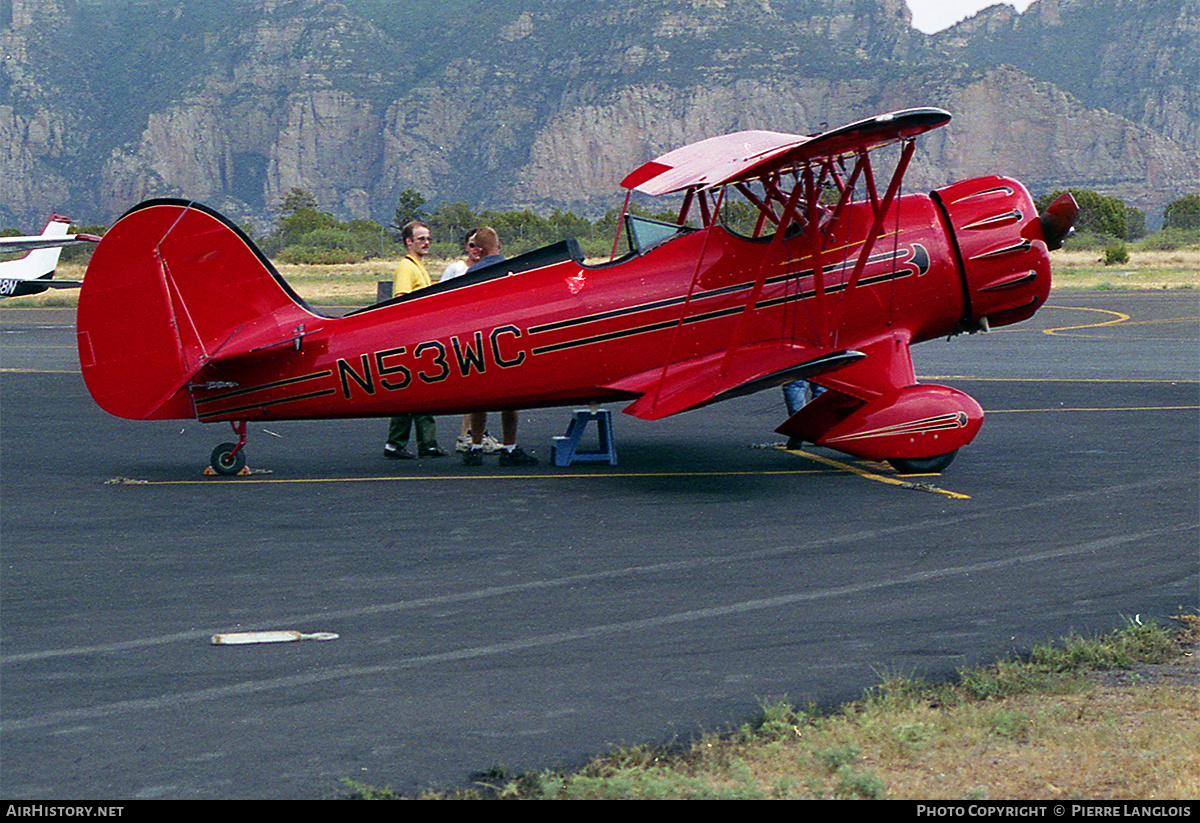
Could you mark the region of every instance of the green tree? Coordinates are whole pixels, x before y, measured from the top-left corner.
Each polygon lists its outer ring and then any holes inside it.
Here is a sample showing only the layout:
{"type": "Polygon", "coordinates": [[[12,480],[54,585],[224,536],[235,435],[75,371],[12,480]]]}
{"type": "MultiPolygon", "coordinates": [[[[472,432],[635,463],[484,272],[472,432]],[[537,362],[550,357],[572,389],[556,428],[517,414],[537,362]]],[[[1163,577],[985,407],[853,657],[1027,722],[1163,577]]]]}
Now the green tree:
{"type": "Polygon", "coordinates": [[[445,204],[436,210],[428,220],[435,242],[447,244],[454,249],[454,254],[459,254],[461,241],[465,233],[478,227],[482,223],[477,215],[465,202],[456,202],[451,204],[445,204]]]}
{"type": "Polygon", "coordinates": [[[302,237],[320,229],[335,229],[339,227],[339,222],[332,214],[312,208],[304,207],[280,218],[280,223],[281,244],[285,246],[298,242],[302,237]]]}
{"type": "MultiPolygon", "coordinates": [[[[359,244],[355,236],[341,227],[325,227],[316,229],[303,235],[296,244],[284,250],[285,257],[290,252],[300,257],[307,255],[316,262],[319,258],[329,262],[360,262],[364,256],[359,250],[359,244]]],[[[304,262],[298,259],[290,262],[304,262]]]]}
{"type": "Polygon", "coordinates": [[[492,226],[498,233],[504,245],[523,249],[547,243],[551,234],[549,221],[528,209],[504,212],[486,211],[481,216],[481,220],[484,224],[492,226]]]}
{"type": "MultiPolygon", "coordinates": [[[[1090,233],[1104,235],[1123,240],[1129,238],[1127,207],[1121,199],[1102,195],[1094,191],[1073,188],[1067,190],[1074,198],[1079,207],[1079,212],[1074,228],[1079,233],[1090,233]]],[[[1052,193],[1035,201],[1040,212],[1064,192],[1060,190],[1052,193]]]]}
{"type": "Polygon", "coordinates": [[[580,238],[591,237],[595,229],[591,222],[569,211],[564,211],[556,208],[548,220],[555,241],[571,237],[580,238]]]}
{"type": "Polygon", "coordinates": [[[1200,193],[1186,196],[1167,205],[1164,214],[1163,228],[1171,229],[1182,229],[1189,230],[1200,229],[1200,193]]]}
{"type": "Polygon", "coordinates": [[[425,210],[426,198],[419,192],[412,189],[405,189],[399,196],[393,219],[393,228],[400,230],[408,223],[415,220],[427,222],[428,216],[425,210]]]}
{"type": "Polygon", "coordinates": [[[277,232],[269,244],[277,251],[291,244],[297,243],[303,235],[318,229],[335,227],[338,221],[329,213],[319,211],[319,204],[315,196],[307,190],[293,186],[278,204],[277,232]]]}
{"type": "Polygon", "coordinates": [[[320,206],[315,196],[307,190],[293,186],[277,206],[282,219],[287,217],[302,209],[317,210],[320,206]]]}
{"type": "Polygon", "coordinates": [[[1131,207],[1126,208],[1126,240],[1135,240],[1143,237],[1147,234],[1145,214],[1141,211],[1131,207]]]}

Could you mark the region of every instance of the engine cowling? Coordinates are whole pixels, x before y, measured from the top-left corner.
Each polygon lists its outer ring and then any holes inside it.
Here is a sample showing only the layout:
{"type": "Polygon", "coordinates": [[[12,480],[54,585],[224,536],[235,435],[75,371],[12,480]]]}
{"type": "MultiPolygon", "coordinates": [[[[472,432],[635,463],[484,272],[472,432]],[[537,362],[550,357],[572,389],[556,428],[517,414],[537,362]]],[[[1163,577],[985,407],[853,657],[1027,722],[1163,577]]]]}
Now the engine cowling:
{"type": "Polygon", "coordinates": [[[1021,183],[1008,177],[992,176],[963,181],[935,191],[933,197],[943,210],[959,258],[967,301],[962,325],[965,330],[972,331],[1019,322],[1033,315],[1046,300],[1051,286],[1051,273],[1048,249],[1058,245],[1074,220],[1074,214],[1056,213],[1052,219],[1039,215],[1031,196],[1021,183]]]}

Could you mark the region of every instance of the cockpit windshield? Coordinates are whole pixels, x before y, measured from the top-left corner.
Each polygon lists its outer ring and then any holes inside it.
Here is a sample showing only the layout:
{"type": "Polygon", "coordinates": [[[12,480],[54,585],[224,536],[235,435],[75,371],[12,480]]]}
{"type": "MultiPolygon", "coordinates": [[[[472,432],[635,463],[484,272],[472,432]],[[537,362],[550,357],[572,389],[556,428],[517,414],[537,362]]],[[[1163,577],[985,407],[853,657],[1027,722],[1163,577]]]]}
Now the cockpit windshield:
{"type": "Polygon", "coordinates": [[[626,234],[631,252],[640,255],[682,234],[694,231],[692,227],[676,224],[626,213],[625,218],[626,234]]]}

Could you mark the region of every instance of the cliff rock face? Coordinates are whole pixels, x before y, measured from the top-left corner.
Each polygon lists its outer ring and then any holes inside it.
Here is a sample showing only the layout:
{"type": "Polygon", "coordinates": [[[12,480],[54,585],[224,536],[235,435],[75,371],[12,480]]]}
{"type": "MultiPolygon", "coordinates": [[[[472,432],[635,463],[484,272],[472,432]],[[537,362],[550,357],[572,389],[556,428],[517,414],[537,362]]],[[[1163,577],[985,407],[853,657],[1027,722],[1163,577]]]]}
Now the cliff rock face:
{"type": "Polygon", "coordinates": [[[1008,5],[996,5],[933,40],[951,56],[981,68],[1005,64],[1052,83],[1090,108],[1103,108],[1149,128],[1183,145],[1200,145],[1200,0],[1039,0],[1020,16],[1008,5]]]}
{"type": "Polygon", "coordinates": [[[108,222],[147,196],[188,196],[265,227],[278,200],[293,186],[311,190],[324,207],[342,216],[388,220],[400,191],[414,187],[435,203],[464,200],[477,207],[564,206],[591,212],[614,205],[623,176],[641,162],[684,143],[736,129],[757,128],[808,133],[888,110],[935,104],[950,110],[956,120],[921,141],[909,185],[919,189],[978,173],[1014,174],[1037,192],[1072,184],[1120,196],[1152,217],[1169,201],[1200,188],[1198,0],[1039,0],[1023,16],[999,5],[932,39],[912,29],[904,0],[562,0],[484,8],[458,0],[415,8],[377,0],[14,0],[0,32],[0,224],[32,228],[54,209],[83,222],[108,222]]]}

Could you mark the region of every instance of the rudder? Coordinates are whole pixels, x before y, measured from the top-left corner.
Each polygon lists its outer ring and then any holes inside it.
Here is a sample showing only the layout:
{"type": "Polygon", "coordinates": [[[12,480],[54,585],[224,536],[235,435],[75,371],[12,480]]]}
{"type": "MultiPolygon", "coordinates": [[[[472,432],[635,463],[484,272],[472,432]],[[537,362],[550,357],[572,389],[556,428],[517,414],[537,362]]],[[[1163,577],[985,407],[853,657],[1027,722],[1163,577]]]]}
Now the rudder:
{"type": "Polygon", "coordinates": [[[129,419],[185,419],[197,416],[187,386],[194,376],[217,357],[247,351],[259,341],[273,341],[306,319],[316,317],[278,276],[269,262],[245,235],[220,214],[196,204],[178,200],[152,200],[132,208],[104,236],[92,255],[81,289],[77,317],[79,355],[85,383],[96,402],[109,413],[129,419]]]}

